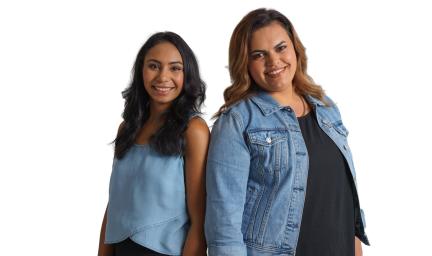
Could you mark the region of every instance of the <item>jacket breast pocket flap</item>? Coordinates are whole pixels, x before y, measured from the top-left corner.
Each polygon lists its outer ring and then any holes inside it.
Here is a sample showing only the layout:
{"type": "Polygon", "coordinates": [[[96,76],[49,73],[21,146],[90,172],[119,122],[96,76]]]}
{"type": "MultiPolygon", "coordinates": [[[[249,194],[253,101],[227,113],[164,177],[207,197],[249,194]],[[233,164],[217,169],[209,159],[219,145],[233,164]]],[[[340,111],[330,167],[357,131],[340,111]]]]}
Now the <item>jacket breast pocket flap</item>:
{"type": "Polygon", "coordinates": [[[263,130],[265,129],[262,129],[258,130],[251,130],[247,132],[248,139],[251,144],[257,144],[263,146],[271,146],[276,144],[287,140],[288,138],[288,130],[282,129],[275,129],[271,130],[269,129],[263,130]]]}

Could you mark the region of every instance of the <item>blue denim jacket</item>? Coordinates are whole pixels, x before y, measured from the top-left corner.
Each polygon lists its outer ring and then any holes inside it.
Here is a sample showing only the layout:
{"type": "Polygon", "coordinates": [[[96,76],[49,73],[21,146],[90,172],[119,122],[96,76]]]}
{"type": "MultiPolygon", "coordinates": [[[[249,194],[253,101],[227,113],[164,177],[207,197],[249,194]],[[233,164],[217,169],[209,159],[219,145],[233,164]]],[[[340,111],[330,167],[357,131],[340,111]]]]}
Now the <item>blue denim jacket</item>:
{"type": "MultiPolygon", "coordinates": [[[[295,113],[290,107],[282,107],[266,92],[260,91],[255,95],[231,107],[220,116],[213,126],[207,164],[207,201],[205,230],[210,256],[295,255],[304,204],[308,171],[308,154],[295,113]]],[[[312,97],[307,99],[316,115],[320,127],[333,140],[345,157],[355,182],[355,171],[351,154],[347,141],[348,132],[343,124],[337,107],[327,98],[331,106],[327,107],[324,103],[312,97]]],[[[369,244],[364,231],[365,225],[363,210],[356,223],[357,234],[364,243],[369,244]]],[[[358,205],[357,192],[354,197],[358,205]]]]}

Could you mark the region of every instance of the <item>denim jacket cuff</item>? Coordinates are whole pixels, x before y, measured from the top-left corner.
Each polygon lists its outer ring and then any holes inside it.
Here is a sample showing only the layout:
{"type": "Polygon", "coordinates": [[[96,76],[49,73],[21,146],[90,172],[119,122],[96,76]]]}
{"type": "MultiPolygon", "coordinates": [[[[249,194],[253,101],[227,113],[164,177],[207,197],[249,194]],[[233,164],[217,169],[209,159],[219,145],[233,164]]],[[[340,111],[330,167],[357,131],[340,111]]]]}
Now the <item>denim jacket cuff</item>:
{"type": "Polygon", "coordinates": [[[360,209],[360,217],[356,223],[355,231],[355,235],[366,245],[370,246],[370,243],[367,236],[365,232],[366,223],[364,213],[362,209],[360,209]],[[360,222],[361,220],[361,224],[360,222]]]}
{"type": "Polygon", "coordinates": [[[213,246],[209,245],[208,248],[208,255],[211,256],[247,256],[247,252],[246,247],[245,245],[231,245],[213,246]]]}

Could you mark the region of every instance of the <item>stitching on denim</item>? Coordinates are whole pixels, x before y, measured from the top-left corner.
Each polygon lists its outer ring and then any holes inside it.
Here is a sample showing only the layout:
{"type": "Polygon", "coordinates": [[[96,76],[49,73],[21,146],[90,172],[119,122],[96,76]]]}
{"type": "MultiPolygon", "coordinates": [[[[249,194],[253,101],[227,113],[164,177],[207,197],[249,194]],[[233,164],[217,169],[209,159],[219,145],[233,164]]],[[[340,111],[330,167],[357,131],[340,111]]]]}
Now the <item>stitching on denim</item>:
{"type": "Polygon", "coordinates": [[[280,174],[280,170],[275,168],[274,173],[274,180],[273,184],[275,184],[272,189],[269,199],[268,199],[266,208],[264,213],[263,220],[261,224],[261,229],[258,235],[258,239],[260,244],[264,244],[264,237],[267,230],[267,226],[270,216],[270,211],[272,207],[274,200],[275,197],[279,187],[280,174]]]}

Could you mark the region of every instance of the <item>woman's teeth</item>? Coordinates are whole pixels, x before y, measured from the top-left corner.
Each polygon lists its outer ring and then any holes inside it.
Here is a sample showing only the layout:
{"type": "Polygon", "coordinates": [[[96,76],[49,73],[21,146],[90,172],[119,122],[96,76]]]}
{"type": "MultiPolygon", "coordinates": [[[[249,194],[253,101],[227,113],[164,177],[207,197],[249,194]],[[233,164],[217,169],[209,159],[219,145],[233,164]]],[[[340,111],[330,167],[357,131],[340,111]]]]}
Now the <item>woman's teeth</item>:
{"type": "Polygon", "coordinates": [[[153,86],[154,89],[161,92],[166,92],[174,88],[170,87],[161,87],[153,86]]]}
{"type": "Polygon", "coordinates": [[[279,69],[274,70],[266,73],[268,74],[267,75],[273,76],[278,74],[282,72],[285,68],[281,68],[279,69]]]}

